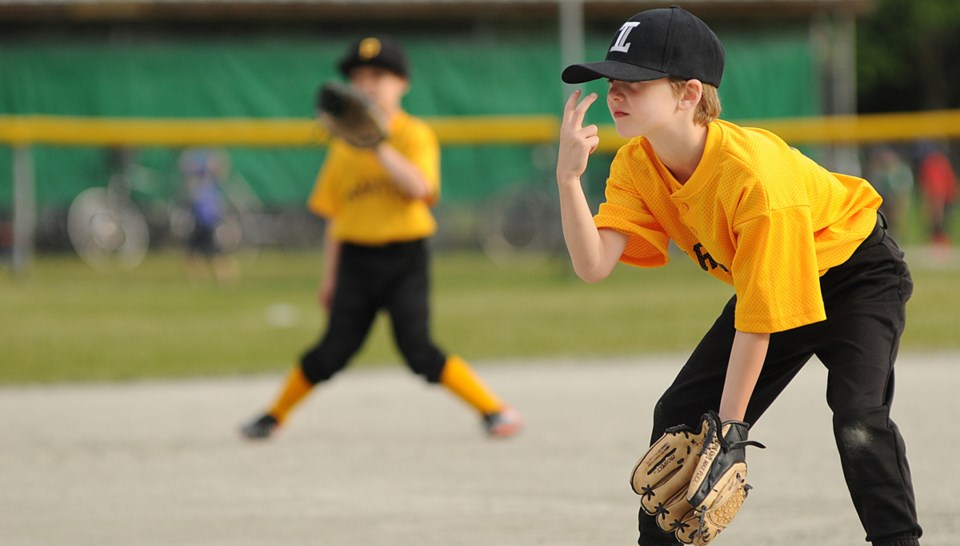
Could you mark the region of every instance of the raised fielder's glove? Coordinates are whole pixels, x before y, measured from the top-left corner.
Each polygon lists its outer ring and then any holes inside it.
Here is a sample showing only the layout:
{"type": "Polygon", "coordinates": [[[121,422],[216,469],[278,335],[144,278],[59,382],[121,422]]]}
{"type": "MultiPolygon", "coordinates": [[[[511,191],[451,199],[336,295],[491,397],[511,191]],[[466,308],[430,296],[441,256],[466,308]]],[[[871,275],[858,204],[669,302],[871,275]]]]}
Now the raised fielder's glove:
{"type": "Polygon", "coordinates": [[[685,426],[672,427],[654,444],[635,467],[630,481],[634,491],[642,497],[641,506],[644,512],[656,518],[659,527],[685,544],[706,545],[728,526],[742,505],[750,488],[746,481],[745,445],[764,446],[747,440],[748,425],[740,421],[721,422],[716,414],[711,412],[703,416],[695,430],[685,426]]]}
{"type": "Polygon", "coordinates": [[[381,110],[366,96],[351,86],[332,81],[322,85],[318,92],[317,103],[318,114],[321,122],[333,136],[341,138],[353,146],[361,148],[372,148],[386,139],[388,135],[385,118],[381,110]]]}

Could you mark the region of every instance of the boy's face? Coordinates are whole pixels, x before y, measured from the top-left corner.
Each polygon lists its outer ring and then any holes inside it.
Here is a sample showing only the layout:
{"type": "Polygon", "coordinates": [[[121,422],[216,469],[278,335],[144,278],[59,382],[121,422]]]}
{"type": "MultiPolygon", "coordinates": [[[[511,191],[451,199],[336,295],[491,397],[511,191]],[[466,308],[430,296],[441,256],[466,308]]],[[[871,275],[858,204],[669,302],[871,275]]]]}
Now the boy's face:
{"type": "Polygon", "coordinates": [[[409,83],[406,79],[389,70],[374,66],[360,66],[350,70],[349,79],[351,85],[366,95],[386,113],[392,114],[399,110],[402,99],[409,89],[409,83]]]}
{"type": "Polygon", "coordinates": [[[678,105],[678,100],[668,79],[662,78],[655,80],[636,82],[627,82],[616,80],[609,80],[609,89],[607,99],[607,105],[612,116],[618,133],[621,137],[628,138],[639,136],[649,136],[667,125],[672,119],[678,105]]]}

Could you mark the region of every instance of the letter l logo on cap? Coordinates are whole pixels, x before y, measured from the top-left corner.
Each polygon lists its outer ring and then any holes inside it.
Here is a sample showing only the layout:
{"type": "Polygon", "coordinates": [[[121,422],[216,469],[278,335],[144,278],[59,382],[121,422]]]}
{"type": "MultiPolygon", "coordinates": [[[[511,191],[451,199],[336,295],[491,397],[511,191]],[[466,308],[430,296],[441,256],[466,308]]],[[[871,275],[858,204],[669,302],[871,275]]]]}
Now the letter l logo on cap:
{"type": "Polygon", "coordinates": [[[615,51],[627,53],[631,45],[626,40],[632,30],[636,27],[640,25],[640,22],[627,22],[620,28],[620,32],[616,41],[610,49],[611,52],[615,51]]]}

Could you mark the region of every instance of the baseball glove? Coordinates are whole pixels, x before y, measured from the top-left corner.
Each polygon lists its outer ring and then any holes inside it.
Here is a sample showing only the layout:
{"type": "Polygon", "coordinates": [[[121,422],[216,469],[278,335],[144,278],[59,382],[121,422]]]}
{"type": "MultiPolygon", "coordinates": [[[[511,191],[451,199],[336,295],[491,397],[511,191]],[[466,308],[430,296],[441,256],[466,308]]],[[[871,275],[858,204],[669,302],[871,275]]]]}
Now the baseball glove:
{"type": "Polygon", "coordinates": [[[658,525],[664,532],[672,534],[682,543],[703,546],[707,544],[730,523],[744,501],[749,487],[746,483],[746,466],[743,455],[745,445],[761,445],[746,441],[747,424],[740,422],[720,423],[719,418],[712,412],[703,416],[695,429],[685,426],[679,426],[668,429],[638,462],[633,471],[631,482],[633,490],[641,496],[642,511],[656,519],[658,525]]]}
{"type": "Polygon", "coordinates": [[[379,108],[366,96],[351,86],[332,81],[322,85],[318,91],[317,107],[320,120],[332,136],[341,138],[353,146],[361,148],[373,148],[388,137],[385,117],[379,108]]]}
{"type": "Polygon", "coordinates": [[[700,537],[705,545],[721,531],[728,526],[740,509],[750,488],[746,481],[747,467],[745,460],[745,447],[749,445],[764,448],[763,444],[747,439],[749,425],[741,421],[729,421],[721,422],[718,416],[711,412],[704,416],[703,420],[708,422],[709,428],[696,470],[688,488],[686,497],[699,516],[700,524],[700,537]]]}

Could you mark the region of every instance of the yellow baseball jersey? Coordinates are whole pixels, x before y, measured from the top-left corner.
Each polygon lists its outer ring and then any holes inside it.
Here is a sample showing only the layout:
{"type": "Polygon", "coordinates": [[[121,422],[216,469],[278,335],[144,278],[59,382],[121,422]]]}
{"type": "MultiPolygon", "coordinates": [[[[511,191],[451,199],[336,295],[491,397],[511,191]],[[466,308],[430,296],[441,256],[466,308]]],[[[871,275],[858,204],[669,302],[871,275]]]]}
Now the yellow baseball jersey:
{"type": "Polygon", "coordinates": [[[434,132],[424,121],[400,111],[390,122],[388,143],[419,168],[433,188],[433,197],[427,201],[408,198],[400,192],[372,150],[356,148],[339,139],[332,140],[328,154],[308,201],[308,208],[316,214],[333,220],[333,237],[338,241],[364,245],[380,245],[395,242],[411,241],[431,236],[436,232],[436,223],[430,209],[439,196],[440,153],[439,144],[434,132]]]}
{"type": "Polygon", "coordinates": [[[660,267],[669,262],[668,246],[670,239],[706,272],[734,287],[737,298],[735,325],[738,330],[772,334],[826,319],[818,278],[829,269],[845,262],[874,228],[881,198],[865,179],[829,172],[769,132],[717,120],[709,125],[705,149],[698,167],[687,182],[681,185],[657,157],[649,142],[641,136],[622,146],[613,162],[606,188],[606,198],[594,219],[597,227],[613,229],[630,236],[620,261],[640,267],[660,267]]]}

